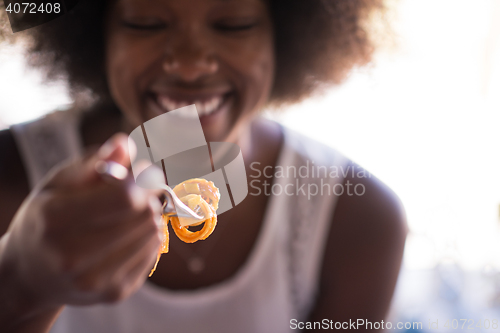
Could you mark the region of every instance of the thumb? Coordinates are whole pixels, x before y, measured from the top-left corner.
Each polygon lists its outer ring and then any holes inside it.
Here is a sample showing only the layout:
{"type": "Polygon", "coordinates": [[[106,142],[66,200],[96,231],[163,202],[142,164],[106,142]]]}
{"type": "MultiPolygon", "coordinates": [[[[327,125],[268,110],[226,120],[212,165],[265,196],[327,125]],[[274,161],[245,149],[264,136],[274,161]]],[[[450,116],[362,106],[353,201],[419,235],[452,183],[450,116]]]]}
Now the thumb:
{"type": "Polygon", "coordinates": [[[100,179],[95,167],[98,161],[112,161],[120,164],[128,168],[131,162],[130,157],[135,154],[135,146],[129,144],[127,135],[123,133],[118,133],[109,139],[106,143],[102,145],[96,153],[88,155],[81,159],[64,164],[52,172],[43,186],[44,188],[63,187],[76,187],[91,183],[100,179]]]}
{"type": "Polygon", "coordinates": [[[104,144],[101,147],[96,154],[97,159],[105,162],[111,161],[116,162],[128,168],[131,162],[131,158],[135,157],[136,151],[136,146],[132,140],[128,140],[128,136],[123,133],[118,133],[112,137],[104,144]]]}

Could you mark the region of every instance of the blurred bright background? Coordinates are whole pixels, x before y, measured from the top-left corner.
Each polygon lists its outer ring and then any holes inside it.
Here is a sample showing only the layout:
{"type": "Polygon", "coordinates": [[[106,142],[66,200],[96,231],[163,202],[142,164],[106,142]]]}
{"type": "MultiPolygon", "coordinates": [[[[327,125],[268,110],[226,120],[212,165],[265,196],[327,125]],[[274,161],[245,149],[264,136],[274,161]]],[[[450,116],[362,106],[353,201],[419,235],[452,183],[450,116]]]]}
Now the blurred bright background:
{"type": "MultiPolygon", "coordinates": [[[[392,22],[396,47],[382,49],[377,55],[373,67],[355,72],[346,83],[322,96],[292,107],[286,113],[269,115],[290,127],[337,148],[393,188],[405,205],[411,231],[407,243],[403,268],[397,290],[392,313],[393,318],[420,319],[426,328],[429,320],[462,318],[500,320],[500,21],[500,0],[394,0],[388,16],[392,22]]],[[[40,74],[26,69],[19,48],[1,47],[0,59],[0,127],[35,118],[71,102],[62,84],[48,85],[42,82],[40,74]]]]}

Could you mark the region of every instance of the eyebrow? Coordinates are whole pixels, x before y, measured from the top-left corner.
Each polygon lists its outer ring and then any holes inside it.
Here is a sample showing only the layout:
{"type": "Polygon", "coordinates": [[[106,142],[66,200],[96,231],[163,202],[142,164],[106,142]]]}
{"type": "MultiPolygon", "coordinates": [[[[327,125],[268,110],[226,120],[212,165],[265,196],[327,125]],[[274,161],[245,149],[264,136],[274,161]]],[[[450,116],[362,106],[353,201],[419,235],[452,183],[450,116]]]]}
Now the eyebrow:
{"type": "MultiPolygon", "coordinates": [[[[212,1],[221,2],[234,2],[237,0],[214,0],[212,1]]],[[[250,2],[248,1],[243,1],[246,2],[250,2]]]]}

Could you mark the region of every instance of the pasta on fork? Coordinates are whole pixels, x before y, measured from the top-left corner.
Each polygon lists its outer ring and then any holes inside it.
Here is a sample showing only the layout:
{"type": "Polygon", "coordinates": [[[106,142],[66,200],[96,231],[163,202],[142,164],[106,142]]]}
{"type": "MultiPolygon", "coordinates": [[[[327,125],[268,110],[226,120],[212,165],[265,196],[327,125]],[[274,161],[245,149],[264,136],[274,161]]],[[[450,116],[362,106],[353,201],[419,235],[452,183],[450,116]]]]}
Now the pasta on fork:
{"type": "Polygon", "coordinates": [[[178,238],[186,243],[193,243],[197,241],[206,239],[213,231],[217,223],[217,216],[216,212],[220,198],[220,192],[213,182],[199,178],[195,178],[184,181],[173,188],[174,192],[184,204],[197,213],[203,216],[204,220],[193,223],[189,223],[188,219],[174,216],[170,217],[165,214],[162,217],[162,225],[160,230],[161,238],[161,243],[156,262],[149,276],[152,276],[158,264],[161,254],[169,252],[169,238],[168,223],[171,222],[174,231],[178,238]],[[189,226],[198,226],[204,224],[200,231],[189,231],[189,226]]]}

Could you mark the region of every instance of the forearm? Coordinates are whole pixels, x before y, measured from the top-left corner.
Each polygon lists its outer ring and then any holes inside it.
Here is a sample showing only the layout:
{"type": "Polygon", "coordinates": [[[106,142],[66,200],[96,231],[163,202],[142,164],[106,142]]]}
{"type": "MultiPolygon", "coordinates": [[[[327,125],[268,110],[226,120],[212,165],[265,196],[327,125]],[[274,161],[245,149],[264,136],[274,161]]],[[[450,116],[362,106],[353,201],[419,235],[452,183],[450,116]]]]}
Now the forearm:
{"type": "Polygon", "coordinates": [[[5,332],[23,332],[43,333],[48,332],[63,307],[58,305],[51,305],[42,301],[31,291],[23,285],[22,280],[19,275],[16,263],[9,259],[4,249],[8,234],[0,237],[0,331],[5,332]]]}
{"type": "Polygon", "coordinates": [[[3,332],[16,333],[45,333],[49,332],[52,326],[62,309],[62,307],[58,308],[41,310],[35,313],[31,311],[24,313],[17,313],[14,318],[5,318],[4,316],[0,319],[2,330],[3,332]]]}

